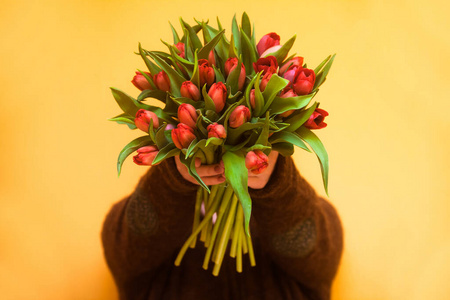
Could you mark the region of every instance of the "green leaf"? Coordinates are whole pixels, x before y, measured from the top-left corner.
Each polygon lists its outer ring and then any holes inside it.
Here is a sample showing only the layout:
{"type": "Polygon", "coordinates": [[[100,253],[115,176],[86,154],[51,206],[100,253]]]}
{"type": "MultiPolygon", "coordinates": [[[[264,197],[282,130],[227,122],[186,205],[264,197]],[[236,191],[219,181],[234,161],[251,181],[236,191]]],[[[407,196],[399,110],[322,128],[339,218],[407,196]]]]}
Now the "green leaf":
{"type": "Polygon", "coordinates": [[[225,175],[227,182],[231,185],[241,204],[244,212],[245,227],[245,231],[248,236],[249,234],[249,224],[251,215],[252,203],[250,196],[248,192],[248,171],[245,165],[245,157],[243,153],[236,152],[232,152],[228,151],[222,157],[224,164],[225,171],[225,175]]]}
{"type": "Polygon", "coordinates": [[[262,115],[264,106],[264,97],[260,89],[260,78],[262,74],[262,73],[263,72],[259,73],[256,80],[254,84],[255,92],[255,108],[252,115],[256,117],[258,117],[262,115]]]}
{"type": "Polygon", "coordinates": [[[251,25],[250,20],[246,12],[244,12],[242,16],[241,22],[241,26],[244,33],[249,37],[251,37],[252,32],[251,29],[251,25]]]}
{"type": "Polygon", "coordinates": [[[216,110],[214,102],[210,96],[208,94],[206,90],[206,84],[205,84],[202,89],[202,93],[205,103],[205,109],[207,110],[211,110],[215,112],[216,110]]]}
{"type": "Polygon", "coordinates": [[[237,49],[237,53],[238,55],[242,53],[241,51],[240,38],[240,33],[238,25],[236,19],[236,15],[234,15],[232,22],[232,41],[237,49]]]}
{"type": "Polygon", "coordinates": [[[256,49],[245,32],[241,30],[241,45],[242,49],[243,61],[246,71],[246,75],[251,75],[255,73],[253,66],[253,63],[257,61],[257,53],[256,49]]]}
{"type": "Polygon", "coordinates": [[[273,74],[270,79],[263,93],[262,94],[264,98],[265,103],[263,108],[261,114],[265,113],[271,105],[277,94],[289,84],[289,80],[283,78],[275,74],[273,74]]]}
{"type": "Polygon", "coordinates": [[[165,133],[166,123],[164,123],[156,132],[155,137],[155,141],[158,148],[158,149],[162,149],[163,148],[169,143],[166,138],[165,133]]]}
{"type": "Polygon", "coordinates": [[[314,86],[313,91],[319,88],[323,83],[326,79],[326,77],[330,69],[336,55],[335,53],[331,58],[326,64],[322,70],[316,76],[316,78],[314,86]]]}
{"type": "Polygon", "coordinates": [[[271,146],[266,146],[259,144],[255,144],[257,145],[254,145],[246,149],[247,153],[248,152],[256,150],[260,150],[264,152],[269,150],[272,149],[271,146]]]}
{"type": "Polygon", "coordinates": [[[272,145],[272,150],[275,151],[279,152],[282,156],[286,157],[291,156],[294,152],[294,148],[293,144],[289,143],[277,143],[272,145]]]}
{"type": "Polygon", "coordinates": [[[153,90],[157,90],[157,88],[154,82],[152,77],[146,74],[146,72],[144,72],[138,69],[138,70],[147,80],[151,86],[153,90]]]}
{"type": "Polygon", "coordinates": [[[317,93],[313,93],[311,94],[302,96],[283,98],[277,96],[272,103],[269,108],[271,115],[274,114],[280,114],[287,111],[300,109],[308,105],[308,104],[315,95],[317,93]]]}
{"type": "Polygon", "coordinates": [[[134,117],[139,109],[138,106],[139,104],[135,99],[123,92],[117,89],[111,87],[111,90],[114,97],[116,101],[122,110],[127,114],[134,117]]]}
{"type": "Polygon", "coordinates": [[[270,137],[269,141],[272,145],[285,142],[290,143],[305,150],[309,152],[311,152],[304,142],[303,141],[297,134],[290,132],[284,131],[279,132],[275,133],[270,137]]]}
{"type": "Polygon", "coordinates": [[[267,55],[275,56],[279,65],[281,66],[282,63],[287,56],[295,41],[296,37],[296,35],[295,35],[285,43],[283,45],[280,49],[273,53],[267,55]]]}
{"type": "Polygon", "coordinates": [[[181,96],[180,91],[181,84],[185,81],[185,78],[183,77],[177,72],[174,69],[158,56],[150,52],[149,54],[154,60],[165,72],[168,76],[170,80],[170,85],[172,94],[176,96],[181,96]]]}
{"type": "Polygon", "coordinates": [[[144,49],[142,48],[140,42],[139,45],[139,51],[140,55],[144,61],[151,74],[154,75],[158,74],[161,70],[158,66],[149,60],[144,49]]]}
{"type": "Polygon", "coordinates": [[[218,70],[214,64],[213,66],[212,66],[215,72],[216,82],[217,84],[217,82],[221,82],[225,83],[226,82],[223,74],[219,69],[218,70]]]}
{"type": "Polygon", "coordinates": [[[140,102],[147,98],[152,98],[157,99],[165,103],[166,101],[167,94],[165,91],[157,90],[143,90],[139,95],[137,99],[138,102],[140,102]]]}
{"type": "Polygon", "coordinates": [[[216,145],[216,146],[221,145],[222,145],[224,141],[221,139],[216,137],[212,137],[207,139],[205,147],[206,146],[207,148],[209,144],[216,145]]]}
{"type": "Polygon", "coordinates": [[[118,175],[120,175],[122,166],[125,159],[132,153],[138,149],[145,146],[152,145],[153,143],[148,135],[146,136],[140,137],[134,140],[129,143],[123,148],[119,154],[117,163],[117,167],[118,175]]]}
{"type": "Polygon", "coordinates": [[[255,144],[260,144],[265,146],[268,144],[269,132],[269,125],[270,123],[269,112],[267,112],[266,115],[263,127],[262,128],[261,132],[255,144]]]}
{"type": "Polygon", "coordinates": [[[192,83],[196,85],[199,89],[201,88],[200,83],[200,78],[198,62],[197,51],[194,54],[194,67],[191,79],[190,80],[192,83]]]}
{"type": "Polygon", "coordinates": [[[260,128],[265,124],[261,122],[253,123],[249,123],[247,122],[237,128],[228,128],[227,133],[227,143],[232,145],[238,142],[241,137],[245,132],[260,128]]]}
{"type": "Polygon", "coordinates": [[[190,40],[192,43],[193,48],[194,46],[194,50],[202,48],[202,44],[199,38],[198,38],[196,30],[195,30],[188,24],[181,19],[183,18],[180,18],[180,22],[182,22],[184,26],[187,30],[189,35],[190,40]]]}
{"type": "Polygon", "coordinates": [[[306,122],[313,113],[317,107],[319,103],[314,103],[312,106],[307,109],[300,112],[301,113],[294,114],[285,120],[285,122],[290,124],[291,125],[284,130],[287,130],[285,131],[292,132],[296,130],[302,125],[306,122]]]}
{"type": "Polygon", "coordinates": [[[180,155],[180,160],[188,169],[189,174],[196,179],[196,180],[203,188],[209,192],[211,192],[210,191],[207,185],[203,182],[201,178],[198,174],[195,167],[195,157],[197,156],[188,157],[187,159],[184,155],[180,155]]]}
{"type": "Polygon", "coordinates": [[[130,129],[134,129],[138,128],[136,127],[134,122],[134,118],[125,113],[123,114],[121,114],[113,118],[107,120],[116,122],[119,124],[126,124],[130,129]]]}
{"type": "Polygon", "coordinates": [[[173,143],[169,143],[164,147],[160,149],[158,153],[155,157],[153,161],[153,164],[157,164],[166,159],[177,155],[181,152],[180,151],[178,148],[177,149],[173,143]]]}
{"type": "Polygon", "coordinates": [[[208,59],[209,55],[209,54],[215,47],[221,39],[225,31],[226,30],[222,30],[207,44],[202,48],[200,50],[198,55],[198,59],[208,59]]]}
{"type": "Polygon", "coordinates": [[[307,143],[308,143],[317,156],[319,160],[321,168],[322,176],[323,181],[325,190],[328,196],[328,180],[329,166],[328,155],[324,146],[318,137],[310,130],[302,126],[296,131],[299,136],[307,143]]]}
{"type": "Polygon", "coordinates": [[[331,56],[330,54],[329,56],[322,61],[314,70],[314,73],[317,75],[321,70],[326,63],[330,60],[331,56]]]}
{"type": "Polygon", "coordinates": [[[180,42],[180,38],[179,38],[178,34],[170,22],[168,23],[170,24],[173,36],[174,44],[176,44],[180,42]]]}

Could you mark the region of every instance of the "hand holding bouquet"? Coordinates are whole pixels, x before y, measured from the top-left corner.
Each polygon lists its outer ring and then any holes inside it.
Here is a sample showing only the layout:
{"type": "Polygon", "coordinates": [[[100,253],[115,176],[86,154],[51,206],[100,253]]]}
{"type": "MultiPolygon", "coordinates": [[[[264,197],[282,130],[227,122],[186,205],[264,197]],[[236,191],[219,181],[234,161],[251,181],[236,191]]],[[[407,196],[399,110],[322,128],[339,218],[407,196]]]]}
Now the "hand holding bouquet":
{"type": "Polygon", "coordinates": [[[288,56],[296,37],[292,37],[283,44],[276,33],[265,34],[257,43],[248,16],[244,13],[239,27],[235,17],[232,22],[231,38],[227,39],[219,21],[217,29],[202,21],[192,26],[181,20],[182,36],[172,27],[174,44],[164,42],[169,52],[148,51],[139,46],[139,53],[148,68],[148,72],[139,70],[131,81],[141,92],[136,99],[112,87],[112,92],[123,113],[111,119],[130,128],[142,130],[145,134],[127,144],[119,154],[117,166],[119,175],[124,161],[130,154],[137,152],[133,159],[138,165],[155,165],[168,158],[176,156],[200,185],[197,195],[192,233],[181,249],[174,264],[179,265],[187,249],[195,246],[198,239],[207,247],[203,268],[208,269],[210,262],[214,263],[213,274],[217,276],[228,245],[231,256],[236,258],[236,270],[242,272],[242,255],[248,253],[251,264],[255,264],[249,225],[251,213],[251,201],[248,191],[248,173],[260,174],[268,167],[268,154],[274,150],[285,156],[293,155],[294,145],[310,152],[314,151],[320,162],[324,185],[327,190],[328,166],[328,156],[321,142],[311,130],[325,127],[324,118],[329,114],[311,101],[325,80],[334,58],[330,56],[314,69],[309,69],[300,56],[288,56]],[[225,174],[225,183],[209,186],[204,183],[197,172],[199,163],[205,165],[223,163],[225,174]],[[163,108],[147,104],[148,98],[162,101],[163,108]]]}

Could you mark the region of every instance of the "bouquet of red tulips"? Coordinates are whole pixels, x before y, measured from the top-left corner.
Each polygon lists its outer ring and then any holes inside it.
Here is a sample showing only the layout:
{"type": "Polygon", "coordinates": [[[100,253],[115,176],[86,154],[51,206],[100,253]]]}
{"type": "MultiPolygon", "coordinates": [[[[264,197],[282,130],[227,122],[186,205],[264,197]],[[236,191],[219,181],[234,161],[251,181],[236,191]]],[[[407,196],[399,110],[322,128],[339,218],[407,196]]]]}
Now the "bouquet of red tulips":
{"type": "Polygon", "coordinates": [[[136,99],[112,87],[112,94],[123,112],[110,120],[142,130],[145,134],[127,144],[119,154],[117,165],[119,175],[124,161],[130,154],[137,152],[133,159],[138,165],[153,165],[176,155],[200,185],[197,195],[192,233],[181,249],[174,264],[179,265],[187,249],[194,246],[199,238],[207,249],[203,266],[207,270],[211,260],[214,264],[213,274],[217,276],[229,243],[230,255],[236,258],[236,270],[242,272],[242,255],[248,253],[251,265],[255,264],[249,225],[252,205],[247,186],[248,172],[262,173],[268,165],[268,154],[274,150],[285,156],[293,155],[294,145],[317,155],[320,163],[324,185],[327,191],[328,165],[328,156],[320,140],[311,130],[325,127],[324,118],[329,114],[324,110],[318,108],[319,103],[311,101],[325,80],[334,58],[330,55],[314,69],[308,69],[302,57],[288,54],[294,44],[295,36],[280,45],[280,37],[275,33],[266,34],[256,43],[254,30],[246,13],[242,17],[241,26],[233,17],[230,40],[226,37],[219,20],[217,29],[202,21],[192,26],[180,19],[182,36],[172,27],[173,43],[162,42],[168,47],[168,52],[148,51],[139,46],[139,53],[149,71],[138,71],[131,82],[141,91],[136,99]],[[223,161],[226,180],[222,185],[206,186],[197,174],[195,161],[200,159],[203,164],[211,164],[223,161]],[[149,98],[162,101],[163,108],[146,104],[149,98]]]}

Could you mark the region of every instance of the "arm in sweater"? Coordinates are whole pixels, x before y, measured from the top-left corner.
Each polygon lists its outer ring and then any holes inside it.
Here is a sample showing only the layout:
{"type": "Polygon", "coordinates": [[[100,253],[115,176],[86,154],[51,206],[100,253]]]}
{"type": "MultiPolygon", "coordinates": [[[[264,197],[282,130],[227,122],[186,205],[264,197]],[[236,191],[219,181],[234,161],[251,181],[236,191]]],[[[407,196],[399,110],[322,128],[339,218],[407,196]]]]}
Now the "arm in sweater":
{"type": "Polygon", "coordinates": [[[312,299],[321,299],[329,297],[331,283],[337,271],[343,247],[341,223],[335,210],[330,203],[317,195],[313,189],[299,174],[291,158],[285,158],[280,156],[275,169],[269,182],[264,189],[258,190],[249,189],[253,204],[252,218],[256,224],[256,233],[261,241],[261,245],[270,256],[276,265],[299,283],[312,299]]]}
{"type": "Polygon", "coordinates": [[[192,227],[194,209],[197,186],[185,181],[177,171],[174,161],[170,159],[157,166],[151,167],[148,173],[142,178],[133,194],[114,205],[104,221],[102,236],[105,257],[116,283],[121,298],[128,299],[130,294],[136,297],[137,286],[145,286],[145,282],[149,282],[156,273],[159,266],[173,257],[189,235],[192,227]]]}

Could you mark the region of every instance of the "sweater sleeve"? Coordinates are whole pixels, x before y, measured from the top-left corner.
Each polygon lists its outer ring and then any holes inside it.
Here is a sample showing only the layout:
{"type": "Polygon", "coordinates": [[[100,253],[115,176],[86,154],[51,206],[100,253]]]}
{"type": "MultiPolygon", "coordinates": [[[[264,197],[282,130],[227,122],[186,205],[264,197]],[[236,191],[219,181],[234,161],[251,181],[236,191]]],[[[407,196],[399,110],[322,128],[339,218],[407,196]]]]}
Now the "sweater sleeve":
{"type": "Polygon", "coordinates": [[[280,156],[270,180],[264,189],[258,190],[249,189],[253,204],[253,210],[252,215],[256,230],[255,234],[260,241],[260,245],[278,267],[295,280],[312,299],[328,299],[332,281],[337,271],[341,256],[343,244],[343,237],[341,223],[334,207],[326,200],[316,195],[314,190],[300,175],[291,159],[280,156]]]}
{"type": "Polygon", "coordinates": [[[102,233],[102,239],[105,258],[115,280],[121,299],[129,299],[129,295],[136,295],[136,287],[152,280],[158,267],[162,264],[173,258],[177,249],[181,247],[190,233],[192,226],[193,216],[197,187],[183,179],[177,170],[174,160],[169,159],[156,166],[151,167],[149,171],[140,181],[136,189],[130,196],[115,204],[111,209],[104,222],[102,233]]]}

